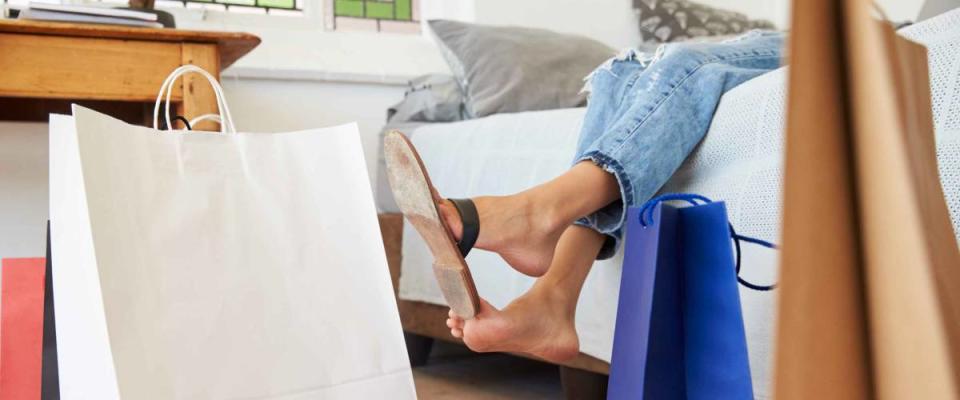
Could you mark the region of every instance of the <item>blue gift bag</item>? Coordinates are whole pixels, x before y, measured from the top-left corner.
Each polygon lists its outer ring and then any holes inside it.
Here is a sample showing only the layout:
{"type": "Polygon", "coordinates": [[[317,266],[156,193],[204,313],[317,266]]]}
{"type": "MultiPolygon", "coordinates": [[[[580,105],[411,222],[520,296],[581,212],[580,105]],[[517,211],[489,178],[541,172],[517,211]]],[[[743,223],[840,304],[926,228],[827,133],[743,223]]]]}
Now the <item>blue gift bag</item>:
{"type": "MultiPolygon", "coordinates": [[[[736,235],[728,221],[725,205],[696,195],[665,195],[652,200],[642,207],[629,209],[626,230],[625,251],[607,399],[753,399],[752,386],[738,287],[739,239],[771,246],[765,242],[736,235]],[[695,205],[679,209],[661,202],[668,200],[685,200],[695,205]],[[736,239],[737,255],[735,259],[731,239],[736,239]]],[[[741,281],[752,288],[766,290],[772,287],[754,285],[741,281]]]]}

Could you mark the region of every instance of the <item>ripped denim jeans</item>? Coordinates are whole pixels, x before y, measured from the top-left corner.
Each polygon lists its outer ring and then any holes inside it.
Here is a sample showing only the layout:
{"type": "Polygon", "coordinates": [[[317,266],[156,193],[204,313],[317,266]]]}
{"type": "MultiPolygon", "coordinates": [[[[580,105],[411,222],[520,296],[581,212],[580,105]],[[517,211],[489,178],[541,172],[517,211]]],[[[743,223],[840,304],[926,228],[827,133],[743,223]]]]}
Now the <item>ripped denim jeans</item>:
{"type": "Polygon", "coordinates": [[[608,236],[598,258],[609,258],[615,253],[622,238],[626,208],[642,204],[653,196],[668,180],[706,134],[721,97],[726,92],[746,81],[780,66],[785,35],[776,32],[752,31],[740,37],[723,42],[701,43],[673,43],[661,46],[651,55],[629,49],[602,65],[585,79],[590,96],[574,162],[591,161],[616,177],[621,191],[620,200],[580,220],[576,224],[589,227],[608,236]]]}

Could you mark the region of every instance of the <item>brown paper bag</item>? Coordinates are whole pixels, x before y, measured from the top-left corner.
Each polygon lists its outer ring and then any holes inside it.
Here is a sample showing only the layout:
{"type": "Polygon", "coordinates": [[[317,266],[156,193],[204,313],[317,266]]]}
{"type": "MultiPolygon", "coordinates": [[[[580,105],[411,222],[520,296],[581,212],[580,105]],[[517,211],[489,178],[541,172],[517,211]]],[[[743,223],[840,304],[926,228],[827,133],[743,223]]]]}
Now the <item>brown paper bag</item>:
{"type": "Polygon", "coordinates": [[[960,399],[960,257],[937,173],[925,48],[896,35],[889,23],[881,22],[869,0],[794,0],[787,126],[783,244],[775,390],[778,398],[815,399],[887,398],[892,399],[960,399]]]}

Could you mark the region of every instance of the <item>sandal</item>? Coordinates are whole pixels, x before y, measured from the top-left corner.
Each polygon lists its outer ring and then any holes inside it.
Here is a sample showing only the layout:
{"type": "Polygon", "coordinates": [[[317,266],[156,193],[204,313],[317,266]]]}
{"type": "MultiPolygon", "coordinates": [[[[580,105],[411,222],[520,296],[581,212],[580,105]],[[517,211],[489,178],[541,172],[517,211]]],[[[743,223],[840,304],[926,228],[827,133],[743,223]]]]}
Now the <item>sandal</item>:
{"type": "Polygon", "coordinates": [[[433,195],[434,189],[420,157],[410,140],[400,132],[392,131],[384,137],[384,150],[388,179],[396,201],[406,220],[411,223],[426,242],[434,258],[433,270],[442,292],[450,308],[463,319],[471,319],[479,310],[479,299],[476,287],[464,258],[473,247],[479,234],[479,217],[473,201],[468,199],[450,199],[460,216],[463,226],[463,237],[458,243],[440,215],[433,195]]]}

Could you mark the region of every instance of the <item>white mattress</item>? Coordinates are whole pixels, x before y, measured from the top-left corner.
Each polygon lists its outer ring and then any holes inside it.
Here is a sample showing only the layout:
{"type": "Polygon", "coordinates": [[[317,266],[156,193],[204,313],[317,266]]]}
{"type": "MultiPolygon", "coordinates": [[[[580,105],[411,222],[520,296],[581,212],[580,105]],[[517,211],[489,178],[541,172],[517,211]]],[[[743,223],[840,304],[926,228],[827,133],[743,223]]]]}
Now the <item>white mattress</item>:
{"type": "MultiPolygon", "coordinates": [[[[750,81],[724,95],[706,138],[665,187],[663,192],[693,192],[727,202],[731,220],[740,233],[774,241],[779,240],[781,177],[786,69],[779,69],[750,81]]],[[[445,196],[456,197],[513,193],[550,179],[567,169],[573,156],[585,108],[498,115],[470,121],[423,126],[410,132],[438,190],[445,196]]],[[[956,230],[960,213],[960,120],[960,60],[957,43],[960,33],[960,12],[956,11],[904,30],[904,35],[930,45],[932,85],[941,175],[956,230]]],[[[588,278],[578,305],[576,322],[581,341],[581,352],[610,361],[623,250],[614,259],[596,262],[588,278]]],[[[770,378],[775,302],[775,292],[757,292],[740,287],[756,398],[767,398],[770,378]]],[[[481,296],[500,308],[531,286],[533,279],[515,272],[495,254],[476,250],[467,257],[481,296]]],[[[404,227],[402,272],[399,293],[403,299],[445,304],[431,271],[431,255],[410,225],[404,227]]],[[[742,276],[757,283],[775,282],[777,274],[777,251],[745,245],[742,276]]]]}

